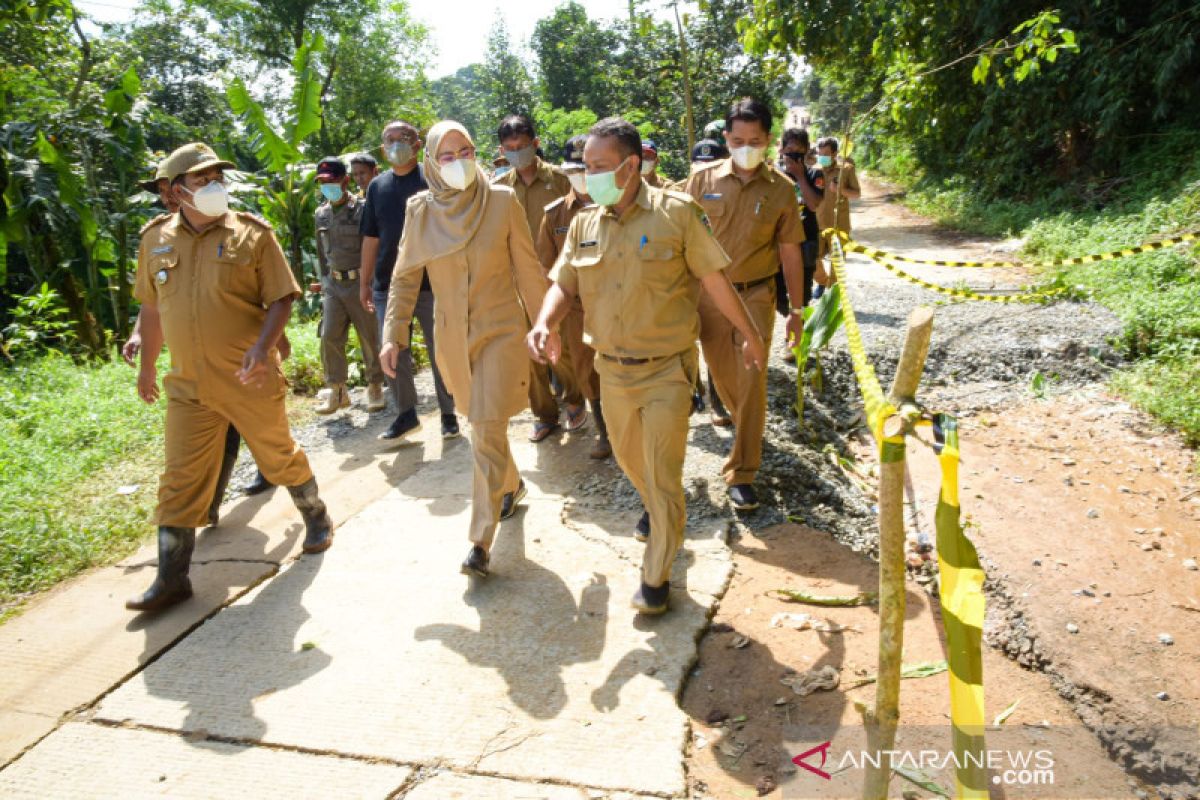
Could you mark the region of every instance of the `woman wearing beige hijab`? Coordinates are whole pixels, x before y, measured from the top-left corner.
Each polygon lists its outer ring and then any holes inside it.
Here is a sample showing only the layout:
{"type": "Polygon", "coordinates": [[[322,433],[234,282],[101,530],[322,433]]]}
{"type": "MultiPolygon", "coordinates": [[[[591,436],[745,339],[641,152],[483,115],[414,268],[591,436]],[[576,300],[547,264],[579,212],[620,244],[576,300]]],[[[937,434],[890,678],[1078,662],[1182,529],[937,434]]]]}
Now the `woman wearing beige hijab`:
{"type": "Polygon", "coordinates": [[[424,173],[430,190],[414,195],[407,204],[405,227],[392,279],[384,327],[381,359],[385,373],[393,375],[400,349],[408,346],[411,319],[424,268],[435,294],[436,359],[447,387],[470,423],[474,465],[474,483],[469,538],[473,546],[462,566],[464,574],[488,575],[489,553],[499,520],[511,515],[526,491],[508,447],[508,420],[527,405],[529,358],[523,342],[528,328],[525,308],[536,314],[549,284],[536,255],[524,213],[511,188],[490,184],[475,160],[475,147],[466,129],[455,121],[437,123],[425,138],[424,173]]]}

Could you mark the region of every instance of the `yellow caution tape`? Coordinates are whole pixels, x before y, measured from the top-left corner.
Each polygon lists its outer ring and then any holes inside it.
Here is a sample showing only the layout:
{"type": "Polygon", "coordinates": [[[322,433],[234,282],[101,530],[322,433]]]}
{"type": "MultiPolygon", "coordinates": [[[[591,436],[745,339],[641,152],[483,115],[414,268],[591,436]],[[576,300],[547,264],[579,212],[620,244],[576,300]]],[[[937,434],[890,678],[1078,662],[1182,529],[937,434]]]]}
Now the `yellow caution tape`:
{"type": "Polygon", "coordinates": [[[940,577],[939,596],[948,653],[953,748],[956,754],[956,779],[959,798],[988,798],[988,779],[985,764],[985,717],[982,656],[982,629],[985,611],[984,574],[976,549],[964,532],[960,520],[958,481],[959,452],[957,419],[947,414],[938,414],[933,419],[935,442],[942,473],[942,484],[935,516],[936,540],[940,577]]]}
{"type": "Polygon", "coordinates": [[[1200,240],[1200,232],[1190,232],[1162,240],[1147,242],[1140,245],[1099,254],[1094,254],[1070,258],[1035,262],[1009,261],[963,261],[918,259],[867,246],[850,239],[846,232],[831,228],[822,232],[843,240],[845,250],[862,253],[877,261],[887,261],[934,266],[961,268],[1049,268],[1076,265],[1117,259],[1174,246],[1183,243],[1200,240]]]}
{"type": "Polygon", "coordinates": [[[876,262],[904,280],[927,289],[950,297],[1000,303],[1032,303],[1045,302],[1058,296],[1065,294],[1068,290],[1062,287],[1018,294],[996,295],[988,295],[967,289],[946,287],[923,280],[904,271],[889,262],[877,260],[876,262]]]}
{"type": "Polygon", "coordinates": [[[890,416],[896,413],[896,409],[886,400],[873,367],[868,360],[849,295],[844,256],[840,241],[835,238],[831,244],[831,263],[838,282],[843,285],[842,298],[843,322],[846,330],[855,376],[864,400],[868,423],[876,441],[883,448],[883,423],[890,416]]]}
{"type": "MultiPolygon", "coordinates": [[[[985,606],[983,591],[984,573],[973,543],[967,538],[960,522],[958,481],[959,447],[957,419],[942,413],[928,421],[933,424],[936,448],[943,475],[935,520],[940,580],[939,593],[948,653],[952,738],[956,759],[957,796],[961,798],[987,798],[989,786],[985,758],[982,634],[985,606]]],[[[841,298],[844,324],[857,383],[864,398],[868,423],[879,446],[883,463],[905,459],[905,433],[884,439],[883,422],[898,410],[887,400],[867,356],[848,291],[844,254],[838,237],[831,241],[831,263],[838,282],[842,284],[841,298]]]]}

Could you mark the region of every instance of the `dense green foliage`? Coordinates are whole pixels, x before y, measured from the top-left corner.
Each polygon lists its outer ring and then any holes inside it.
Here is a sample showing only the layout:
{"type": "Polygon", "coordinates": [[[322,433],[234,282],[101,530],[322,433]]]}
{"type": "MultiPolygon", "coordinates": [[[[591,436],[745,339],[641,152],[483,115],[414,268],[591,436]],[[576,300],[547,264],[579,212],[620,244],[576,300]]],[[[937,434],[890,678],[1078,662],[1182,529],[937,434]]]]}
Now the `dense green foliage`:
{"type": "Polygon", "coordinates": [[[1128,172],[1131,157],[1140,150],[1156,148],[1164,128],[1200,126],[1200,6],[1190,0],[1065,0],[1048,9],[1042,2],[985,0],[949,3],[908,0],[901,2],[755,0],[755,15],[741,23],[745,42],[754,51],[803,53],[813,71],[804,88],[815,118],[829,134],[854,128],[859,163],[885,157],[898,147],[911,154],[915,166],[933,175],[970,175],[973,183],[990,194],[1035,196],[1060,183],[1097,183],[1128,172]]]}

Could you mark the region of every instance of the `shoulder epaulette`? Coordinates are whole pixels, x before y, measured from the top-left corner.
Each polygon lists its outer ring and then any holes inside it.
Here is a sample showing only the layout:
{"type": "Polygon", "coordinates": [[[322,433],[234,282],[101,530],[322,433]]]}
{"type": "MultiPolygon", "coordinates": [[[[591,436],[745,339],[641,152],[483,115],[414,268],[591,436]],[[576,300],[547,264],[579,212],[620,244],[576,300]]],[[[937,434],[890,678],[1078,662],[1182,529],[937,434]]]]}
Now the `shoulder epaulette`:
{"type": "Polygon", "coordinates": [[[139,231],[139,235],[143,234],[150,229],[169,219],[173,216],[171,213],[162,213],[149,220],[139,231]]]}
{"type": "Polygon", "coordinates": [[[718,159],[710,162],[694,164],[691,173],[692,175],[709,170],[713,169],[724,163],[725,159],[718,159]]]}
{"type": "Polygon", "coordinates": [[[273,230],[271,224],[266,220],[260,216],[251,212],[245,211],[236,211],[236,216],[240,219],[254,223],[268,230],[273,230]]]}
{"type": "Polygon", "coordinates": [[[544,213],[549,213],[553,209],[564,203],[566,196],[561,196],[552,201],[544,206],[544,213]]]}
{"type": "Polygon", "coordinates": [[[683,191],[670,188],[664,188],[660,190],[665,195],[679,201],[690,204],[695,202],[694,198],[688,193],[683,191]]]}

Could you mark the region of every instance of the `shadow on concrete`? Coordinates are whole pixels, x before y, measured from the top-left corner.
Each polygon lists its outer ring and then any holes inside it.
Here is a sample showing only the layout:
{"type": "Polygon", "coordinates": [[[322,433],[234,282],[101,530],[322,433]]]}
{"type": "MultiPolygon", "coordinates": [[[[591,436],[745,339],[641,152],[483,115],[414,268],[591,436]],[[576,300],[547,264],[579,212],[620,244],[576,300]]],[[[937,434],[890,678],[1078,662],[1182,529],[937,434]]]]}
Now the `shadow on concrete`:
{"type": "Polygon", "coordinates": [[[583,589],[579,603],[561,577],[526,557],[523,513],[504,523],[491,553],[491,574],[486,580],[471,579],[463,595],[464,602],[479,614],[478,630],[446,623],[418,627],[414,637],[419,641],[437,640],[475,665],[497,671],[507,683],[509,696],[514,704],[535,718],[549,719],[558,715],[568,702],[562,672],[563,667],[598,660],[603,652],[606,637],[609,588],[604,575],[594,574],[592,582],[583,589]]]}

